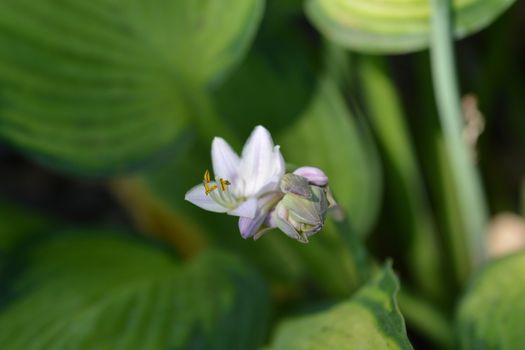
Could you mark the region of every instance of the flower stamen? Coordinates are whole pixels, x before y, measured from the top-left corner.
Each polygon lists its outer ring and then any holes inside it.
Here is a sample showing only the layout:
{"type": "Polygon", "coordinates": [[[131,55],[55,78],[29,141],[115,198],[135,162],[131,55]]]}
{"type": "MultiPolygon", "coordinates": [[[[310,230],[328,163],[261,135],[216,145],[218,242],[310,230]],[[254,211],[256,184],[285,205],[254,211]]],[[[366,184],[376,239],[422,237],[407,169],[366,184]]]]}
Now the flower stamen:
{"type": "MultiPolygon", "coordinates": [[[[207,169],[204,174],[203,181],[204,186],[205,190],[205,194],[208,195],[219,187],[216,184],[210,185],[211,181],[210,173],[207,169]]],[[[229,185],[231,185],[231,182],[226,179],[220,178],[219,180],[220,188],[222,192],[226,192],[228,188],[229,185]]]]}
{"type": "Polygon", "coordinates": [[[209,170],[206,170],[204,174],[203,185],[204,183],[205,193],[206,195],[210,195],[208,194],[216,189],[217,189],[217,185],[214,185],[210,186],[210,181],[211,183],[209,170]]]}
{"type": "Polygon", "coordinates": [[[226,191],[229,185],[231,185],[231,184],[228,180],[221,178],[220,179],[220,186],[222,191],[226,191]]]}

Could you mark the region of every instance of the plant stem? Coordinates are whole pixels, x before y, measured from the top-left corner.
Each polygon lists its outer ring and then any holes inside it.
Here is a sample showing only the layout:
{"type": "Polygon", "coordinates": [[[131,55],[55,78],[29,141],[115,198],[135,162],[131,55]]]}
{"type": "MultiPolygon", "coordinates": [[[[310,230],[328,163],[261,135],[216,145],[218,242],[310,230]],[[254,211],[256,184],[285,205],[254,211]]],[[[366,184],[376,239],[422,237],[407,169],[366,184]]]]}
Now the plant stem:
{"type": "Polygon", "coordinates": [[[455,189],[458,193],[460,212],[465,225],[465,235],[461,237],[454,237],[453,245],[461,245],[465,247],[464,253],[468,259],[456,259],[456,261],[466,261],[467,266],[457,266],[461,280],[465,280],[473,268],[483,262],[485,254],[484,243],[487,218],[487,211],[480,179],[467,145],[463,137],[463,117],[456,78],[453,51],[453,41],[450,16],[450,0],[431,0],[432,9],[430,50],[434,88],[437,106],[443,130],[448,156],[450,160],[455,189]]]}
{"type": "Polygon", "coordinates": [[[409,326],[429,338],[442,349],[452,349],[454,346],[454,332],[452,328],[451,323],[448,318],[432,305],[425,300],[409,292],[402,287],[397,296],[400,309],[409,326]]]}
{"type": "Polygon", "coordinates": [[[363,244],[359,238],[358,234],[354,230],[348,219],[345,217],[341,220],[333,220],[336,225],[337,229],[348,249],[350,257],[352,260],[353,273],[352,274],[352,284],[356,289],[365,283],[369,278],[373,269],[373,265],[363,244]]]}
{"type": "Polygon", "coordinates": [[[416,157],[402,108],[394,85],[389,75],[384,58],[372,56],[361,56],[359,60],[359,69],[363,94],[368,116],[384,155],[385,169],[391,175],[386,180],[390,181],[388,188],[399,203],[392,204],[399,230],[407,237],[408,258],[412,276],[419,287],[435,299],[441,298],[443,288],[440,244],[430,210],[422,177],[419,170],[416,157]]]}

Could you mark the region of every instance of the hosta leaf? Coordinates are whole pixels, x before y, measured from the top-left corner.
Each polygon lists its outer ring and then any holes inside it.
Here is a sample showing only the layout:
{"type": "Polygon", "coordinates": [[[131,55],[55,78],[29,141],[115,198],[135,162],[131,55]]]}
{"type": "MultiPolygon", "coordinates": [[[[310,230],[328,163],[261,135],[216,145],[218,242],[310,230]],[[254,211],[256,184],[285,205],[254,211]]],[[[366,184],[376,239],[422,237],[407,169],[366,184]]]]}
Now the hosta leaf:
{"type": "MultiPolygon", "coordinates": [[[[404,53],[428,47],[430,24],[430,2],[426,0],[401,1],[393,0],[376,1],[362,0],[306,0],[306,12],[310,19],[319,30],[330,39],[347,48],[368,53],[404,53]]],[[[515,1],[513,0],[453,0],[454,18],[454,31],[457,37],[461,38],[478,31],[487,26],[515,1]]]]}
{"type": "Polygon", "coordinates": [[[231,349],[257,349],[264,336],[268,304],[267,290],[255,272],[233,257],[212,250],[181,266],[173,256],[123,237],[92,231],[88,232],[69,232],[36,246],[23,261],[27,266],[11,290],[11,301],[0,311],[0,348],[5,349],[231,349]]]}
{"type": "Polygon", "coordinates": [[[376,277],[363,287],[348,301],[336,305],[325,311],[284,322],[277,330],[271,350],[300,350],[304,349],[313,350],[336,349],[341,350],[350,349],[354,350],[407,349],[413,349],[407,337],[404,320],[398,309],[396,297],[399,287],[398,282],[391,268],[386,266],[376,277]]]}
{"type": "Polygon", "coordinates": [[[461,348],[466,350],[473,349],[525,349],[525,332],[524,328],[525,320],[525,283],[523,279],[525,272],[525,253],[522,252],[491,263],[482,270],[474,279],[460,304],[457,316],[458,335],[460,340],[461,348]]]}
{"type": "Polygon", "coordinates": [[[0,0],[0,136],[38,158],[54,165],[88,174],[108,174],[138,166],[147,158],[163,149],[177,146],[174,141],[190,119],[189,95],[192,89],[218,79],[238,61],[246,50],[258,24],[263,8],[263,0],[148,1],[144,0],[122,1],[95,0],[88,2],[77,0],[47,0],[36,2],[29,0],[0,0]]]}
{"type": "Polygon", "coordinates": [[[263,13],[264,5],[264,0],[207,0],[195,1],[191,0],[163,1],[132,0],[126,8],[130,21],[135,24],[138,32],[145,35],[144,39],[150,43],[152,48],[164,53],[163,59],[172,64],[177,73],[193,81],[206,82],[217,78],[239,61],[251,42],[263,13]]]}
{"type": "Polygon", "coordinates": [[[332,80],[327,78],[322,81],[313,100],[304,114],[299,120],[278,136],[277,140],[280,144],[285,160],[293,164],[316,166],[324,170],[329,178],[330,185],[338,201],[346,211],[351,222],[355,229],[361,236],[365,236],[370,230],[375,221],[380,202],[382,185],[379,164],[374,147],[368,134],[360,128],[357,121],[347,108],[344,100],[336,85],[332,80]]]}

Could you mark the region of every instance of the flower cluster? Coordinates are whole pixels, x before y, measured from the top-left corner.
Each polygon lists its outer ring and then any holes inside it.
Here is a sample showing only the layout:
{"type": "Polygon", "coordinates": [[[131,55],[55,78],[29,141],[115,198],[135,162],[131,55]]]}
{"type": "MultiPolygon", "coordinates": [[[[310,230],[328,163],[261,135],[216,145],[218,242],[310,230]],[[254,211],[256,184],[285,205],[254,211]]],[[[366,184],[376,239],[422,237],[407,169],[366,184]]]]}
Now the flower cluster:
{"type": "Polygon", "coordinates": [[[290,237],[304,243],[308,243],[308,237],[322,230],[328,209],[336,205],[328,186],[328,179],[321,169],[310,167],[300,167],[292,173],[285,173],[285,163],[280,151],[279,146],[275,146],[269,132],[263,126],[257,126],[247,140],[240,158],[224,139],[217,137],[213,139],[211,154],[215,180],[212,181],[208,171],[205,172],[203,183],[196,186],[186,193],[185,199],[205,210],[239,216],[239,229],[242,237],[256,239],[272,228],[278,228],[290,237]]]}

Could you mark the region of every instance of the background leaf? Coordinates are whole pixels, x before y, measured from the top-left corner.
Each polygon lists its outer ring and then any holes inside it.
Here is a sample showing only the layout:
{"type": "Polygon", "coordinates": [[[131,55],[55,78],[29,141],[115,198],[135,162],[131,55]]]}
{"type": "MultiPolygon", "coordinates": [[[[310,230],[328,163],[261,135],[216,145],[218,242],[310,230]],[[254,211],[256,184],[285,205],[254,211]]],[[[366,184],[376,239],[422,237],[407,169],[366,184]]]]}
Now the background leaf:
{"type": "Polygon", "coordinates": [[[253,37],[263,11],[263,0],[194,1],[186,0],[168,2],[138,0],[121,2],[98,0],[87,3],[76,0],[47,0],[36,3],[29,0],[0,0],[0,136],[37,158],[53,166],[88,174],[106,175],[142,165],[152,154],[178,146],[175,140],[192,118],[192,99],[188,96],[195,87],[218,80],[242,57],[253,37]]]}
{"type": "Polygon", "coordinates": [[[0,311],[0,347],[7,349],[119,349],[228,349],[237,348],[256,349],[263,339],[268,313],[268,294],[264,284],[253,270],[235,258],[215,251],[204,253],[185,265],[181,265],[170,255],[127,238],[105,232],[77,231],[67,232],[37,246],[24,257],[27,267],[20,275],[10,290],[11,302],[0,311]]]}
{"type": "MultiPolygon", "coordinates": [[[[365,0],[306,0],[306,12],[313,24],[328,38],[349,49],[367,53],[405,53],[428,47],[430,24],[430,2],[425,0],[416,0],[405,2],[390,0],[378,2],[372,2],[365,0]]],[[[461,38],[478,31],[487,26],[515,1],[513,0],[454,0],[453,4],[454,8],[454,30],[457,37],[461,38]]]]}
{"type": "Polygon", "coordinates": [[[518,349],[525,348],[525,334],[523,326],[525,322],[525,283],[523,283],[523,277],[525,273],[525,252],[517,254],[492,262],[481,271],[473,280],[458,309],[457,318],[458,333],[462,349],[518,349]]]}
{"type": "Polygon", "coordinates": [[[165,53],[164,58],[172,64],[177,73],[191,81],[205,83],[218,79],[244,56],[256,32],[264,10],[264,0],[250,0],[246,1],[234,0],[206,0],[197,2],[190,0],[163,2],[139,0],[134,0],[129,7],[130,20],[138,25],[138,31],[147,35],[145,39],[149,41],[153,47],[165,53]]]}
{"type": "Polygon", "coordinates": [[[351,300],[339,304],[323,312],[286,321],[278,329],[271,350],[285,349],[289,350],[344,349],[372,349],[376,350],[385,349],[413,349],[407,337],[403,318],[397,307],[396,297],[399,287],[397,280],[390,266],[386,266],[375,278],[359,290],[351,300]]]}

